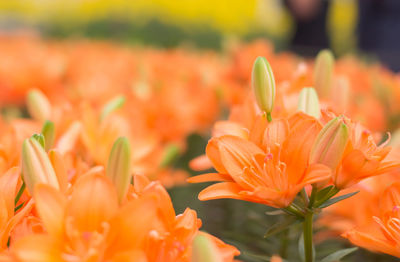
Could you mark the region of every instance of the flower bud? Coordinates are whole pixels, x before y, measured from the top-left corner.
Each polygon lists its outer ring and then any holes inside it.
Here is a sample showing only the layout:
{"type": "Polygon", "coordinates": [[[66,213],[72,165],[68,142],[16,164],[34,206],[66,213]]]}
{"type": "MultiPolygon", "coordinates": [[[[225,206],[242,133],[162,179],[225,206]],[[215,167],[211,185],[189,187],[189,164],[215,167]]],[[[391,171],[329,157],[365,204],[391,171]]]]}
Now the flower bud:
{"type": "Polygon", "coordinates": [[[319,117],[320,119],[320,107],[319,103],[318,96],[314,88],[310,87],[308,88],[303,88],[300,93],[299,96],[298,106],[298,110],[303,112],[318,119],[319,117]]]}
{"type": "Polygon", "coordinates": [[[165,167],[172,163],[177,157],[178,156],[180,151],[178,146],[174,144],[168,144],[164,150],[163,156],[160,165],[161,167],[165,167]]]}
{"type": "Polygon", "coordinates": [[[41,133],[43,134],[45,143],[45,150],[48,151],[53,146],[55,139],[55,127],[53,122],[47,120],[44,124],[42,128],[41,133]]]}
{"type": "Polygon", "coordinates": [[[318,135],[311,151],[310,159],[310,163],[320,163],[325,165],[329,167],[334,171],[342,158],[349,138],[349,131],[347,126],[344,122],[343,117],[340,116],[333,119],[325,125],[318,135]]]}
{"type": "Polygon", "coordinates": [[[193,241],[192,257],[191,261],[196,262],[222,262],[222,259],[218,252],[218,251],[215,245],[210,238],[203,234],[199,233],[200,234],[197,234],[193,241]]]}
{"type": "Polygon", "coordinates": [[[330,50],[323,50],[318,53],[315,63],[313,79],[314,77],[314,86],[321,98],[326,98],[330,96],[331,89],[333,78],[334,60],[334,56],[330,50]]]}
{"type": "Polygon", "coordinates": [[[115,186],[118,194],[119,201],[121,202],[124,198],[128,190],[131,179],[131,170],[130,172],[131,164],[131,156],[130,145],[128,139],[124,137],[119,137],[115,142],[112,148],[109,158],[106,172],[107,176],[111,179],[115,186]]]}
{"type": "Polygon", "coordinates": [[[275,97],[275,82],[273,73],[269,63],[264,57],[258,57],[255,61],[253,65],[252,74],[252,86],[255,97],[258,105],[260,109],[268,114],[272,113],[275,97]]]}
{"type": "Polygon", "coordinates": [[[52,165],[44,149],[35,138],[31,137],[32,138],[25,139],[22,146],[22,175],[25,182],[30,193],[33,194],[33,191],[36,184],[41,183],[48,184],[52,186],[57,189],[59,188],[58,180],[52,165]]]}
{"type": "Polygon", "coordinates": [[[124,105],[125,101],[126,100],[124,96],[121,95],[114,98],[108,102],[107,103],[103,108],[101,113],[100,118],[101,121],[107,117],[110,113],[120,108],[124,105]]]}
{"type": "Polygon", "coordinates": [[[46,96],[39,90],[34,89],[30,91],[27,96],[27,108],[29,113],[33,119],[40,121],[44,121],[50,118],[51,114],[51,105],[46,96]]]}

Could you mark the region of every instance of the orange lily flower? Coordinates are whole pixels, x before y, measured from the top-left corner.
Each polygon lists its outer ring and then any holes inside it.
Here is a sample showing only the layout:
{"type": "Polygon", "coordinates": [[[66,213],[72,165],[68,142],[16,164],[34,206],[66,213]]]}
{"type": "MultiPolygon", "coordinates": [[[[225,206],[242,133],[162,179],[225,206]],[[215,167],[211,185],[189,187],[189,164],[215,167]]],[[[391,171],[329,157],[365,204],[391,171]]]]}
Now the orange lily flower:
{"type": "Polygon", "coordinates": [[[249,140],[239,137],[228,135],[210,139],[205,152],[218,173],[212,173],[190,178],[188,181],[194,183],[212,181],[222,181],[210,186],[202,191],[199,195],[199,200],[208,200],[222,198],[231,198],[260,203],[279,208],[283,208],[289,206],[299,191],[305,186],[331,177],[329,167],[319,164],[307,164],[312,145],[321,127],[318,121],[302,113],[298,113],[288,119],[273,120],[271,123],[267,124],[265,117],[261,116],[249,134],[249,140]]]}
{"type": "Polygon", "coordinates": [[[391,152],[391,147],[386,146],[387,143],[382,143],[381,145],[377,146],[371,133],[360,124],[348,121],[346,121],[350,131],[349,141],[340,164],[333,176],[333,181],[337,188],[346,188],[351,186],[366,178],[387,173],[399,167],[400,167],[400,162],[397,158],[395,152],[391,152]]]}
{"type": "MultiPolygon", "coordinates": [[[[167,192],[159,182],[150,182],[145,176],[135,176],[135,186],[131,188],[127,200],[120,206],[115,188],[109,179],[99,170],[81,176],[74,185],[70,199],[54,188],[43,184],[36,185],[34,196],[37,210],[45,228],[46,232],[33,234],[22,237],[13,242],[7,255],[15,261],[72,261],[141,261],[145,262],[178,261],[186,262],[191,260],[191,244],[202,222],[197,218],[196,211],[188,209],[181,215],[176,216],[170,199],[167,192]]],[[[231,256],[231,261],[239,252],[234,247],[216,242],[220,244],[221,256],[231,256]]]]}
{"type": "Polygon", "coordinates": [[[363,247],[372,251],[380,252],[392,255],[400,258],[400,207],[400,183],[395,183],[386,190],[381,198],[380,207],[380,215],[372,217],[375,222],[374,224],[372,220],[370,226],[364,228],[351,230],[342,235],[344,237],[349,239],[354,244],[363,247]]]}

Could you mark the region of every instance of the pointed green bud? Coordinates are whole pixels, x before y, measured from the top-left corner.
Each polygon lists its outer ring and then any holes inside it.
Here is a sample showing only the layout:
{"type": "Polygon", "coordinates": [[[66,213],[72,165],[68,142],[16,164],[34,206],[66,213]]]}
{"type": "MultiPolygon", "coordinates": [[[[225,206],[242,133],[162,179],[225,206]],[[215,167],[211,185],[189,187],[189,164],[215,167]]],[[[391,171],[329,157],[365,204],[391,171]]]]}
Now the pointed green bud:
{"type": "Polygon", "coordinates": [[[318,53],[315,63],[313,79],[314,77],[314,86],[321,98],[326,98],[330,96],[332,85],[333,80],[334,60],[334,56],[330,50],[323,50],[318,53]]]}
{"type": "Polygon", "coordinates": [[[270,65],[267,60],[263,57],[258,57],[255,61],[253,65],[252,74],[252,86],[255,97],[258,105],[260,109],[268,115],[272,112],[275,98],[275,82],[273,73],[270,65]]]}
{"type": "Polygon", "coordinates": [[[47,184],[59,189],[58,180],[52,165],[42,145],[34,137],[30,137],[32,138],[25,139],[22,146],[22,159],[21,163],[22,167],[22,173],[23,179],[31,195],[33,194],[33,191],[36,184],[41,183],[47,184]]]}
{"type": "Polygon", "coordinates": [[[201,233],[198,233],[194,239],[193,242],[192,257],[191,261],[196,262],[221,262],[223,261],[215,245],[210,238],[209,238],[205,235],[201,233]]]}
{"type": "Polygon", "coordinates": [[[310,156],[310,163],[320,163],[325,165],[329,167],[334,171],[342,159],[349,137],[349,130],[342,116],[340,116],[333,119],[326,124],[320,132],[317,137],[312,148],[310,156]]]}
{"type": "Polygon", "coordinates": [[[33,134],[32,137],[33,138],[44,148],[45,148],[45,137],[41,134],[33,134]]]}
{"type": "Polygon", "coordinates": [[[40,121],[44,121],[50,118],[51,114],[51,105],[46,96],[39,90],[30,90],[27,96],[27,108],[30,115],[33,119],[40,121]]]}
{"type": "Polygon", "coordinates": [[[124,199],[127,193],[131,179],[131,151],[129,142],[126,137],[119,137],[115,142],[112,148],[109,158],[106,171],[106,175],[110,178],[116,187],[116,188],[120,203],[124,199]]]}
{"type": "Polygon", "coordinates": [[[169,165],[178,157],[180,150],[178,146],[174,144],[168,144],[164,150],[163,156],[160,165],[161,167],[165,167],[169,165]]]}
{"type": "Polygon", "coordinates": [[[102,110],[100,117],[100,121],[104,120],[110,113],[120,108],[124,105],[126,99],[125,98],[123,95],[121,95],[114,98],[105,104],[102,110]]]}
{"type": "Polygon", "coordinates": [[[55,140],[55,127],[54,123],[48,120],[44,123],[41,132],[43,134],[45,142],[45,150],[47,151],[52,148],[55,140]]]}
{"type": "Polygon", "coordinates": [[[320,107],[319,103],[318,96],[314,88],[310,87],[306,88],[303,88],[300,93],[299,96],[298,107],[298,111],[301,111],[305,113],[318,119],[321,115],[320,111],[320,107]]]}

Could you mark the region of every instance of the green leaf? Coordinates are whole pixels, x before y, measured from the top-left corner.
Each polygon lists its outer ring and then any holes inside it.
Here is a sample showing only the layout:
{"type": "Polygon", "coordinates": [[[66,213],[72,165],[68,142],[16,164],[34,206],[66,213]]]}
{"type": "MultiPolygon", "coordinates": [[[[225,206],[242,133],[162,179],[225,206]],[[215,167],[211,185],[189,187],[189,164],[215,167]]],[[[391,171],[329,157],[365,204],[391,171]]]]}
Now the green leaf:
{"type": "Polygon", "coordinates": [[[107,117],[110,113],[120,108],[124,105],[126,98],[122,95],[116,97],[111,100],[105,105],[104,106],[101,113],[100,118],[101,121],[107,117]]]}
{"type": "Polygon", "coordinates": [[[322,208],[325,208],[338,202],[346,199],[360,192],[358,191],[350,193],[334,198],[330,199],[318,207],[322,208]]]}
{"type": "Polygon", "coordinates": [[[285,212],[279,209],[278,210],[268,211],[264,213],[267,215],[273,216],[277,215],[281,215],[285,214],[285,212]]]}
{"type": "Polygon", "coordinates": [[[264,235],[264,238],[266,238],[276,234],[296,224],[301,221],[302,220],[300,220],[293,216],[286,216],[283,220],[279,221],[271,226],[264,235]]]}
{"type": "Polygon", "coordinates": [[[354,252],[359,248],[356,247],[352,247],[354,248],[350,248],[339,250],[327,256],[320,261],[322,262],[332,262],[339,261],[344,257],[354,252]]]}
{"type": "Polygon", "coordinates": [[[316,199],[318,202],[318,200],[323,198],[330,193],[330,192],[334,187],[333,185],[331,186],[326,187],[319,191],[316,195],[316,199]]]}

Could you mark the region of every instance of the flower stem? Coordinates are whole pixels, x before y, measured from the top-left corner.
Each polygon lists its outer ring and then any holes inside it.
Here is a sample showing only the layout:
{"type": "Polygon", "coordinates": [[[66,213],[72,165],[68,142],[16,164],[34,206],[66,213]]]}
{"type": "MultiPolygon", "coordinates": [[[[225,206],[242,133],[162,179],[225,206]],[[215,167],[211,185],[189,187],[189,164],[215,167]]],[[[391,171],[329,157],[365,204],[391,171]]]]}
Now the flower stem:
{"type": "Polygon", "coordinates": [[[267,118],[268,122],[271,122],[272,120],[272,116],[270,112],[267,113],[267,118]]]}
{"type": "Polygon", "coordinates": [[[313,212],[311,211],[307,211],[307,212],[304,219],[303,226],[304,248],[305,258],[305,262],[312,262],[314,261],[313,256],[313,212]]]}

